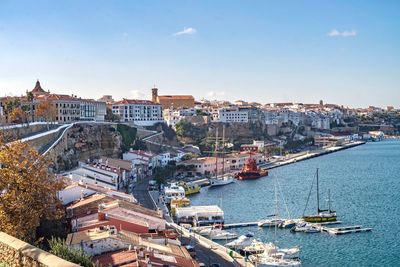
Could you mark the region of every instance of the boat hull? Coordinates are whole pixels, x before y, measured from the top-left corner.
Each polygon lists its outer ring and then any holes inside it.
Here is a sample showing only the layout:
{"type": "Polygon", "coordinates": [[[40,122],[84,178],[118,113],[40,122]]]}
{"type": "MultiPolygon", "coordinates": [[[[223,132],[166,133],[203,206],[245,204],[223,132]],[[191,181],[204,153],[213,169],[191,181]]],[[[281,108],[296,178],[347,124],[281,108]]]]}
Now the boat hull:
{"type": "Polygon", "coordinates": [[[268,175],[268,172],[262,171],[258,172],[241,172],[237,174],[237,179],[242,180],[248,180],[257,179],[268,175]]]}
{"type": "Polygon", "coordinates": [[[318,215],[314,216],[304,216],[303,219],[304,221],[312,223],[330,222],[335,221],[337,220],[337,216],[321,216],[318,215]]]}
{"type": "Polygon", "coordinates": [[[210,180],[210,187],[213,187],[226,185],[234,182],[234,181],[233,177],[232,179],[216,179],[210,180]]]}

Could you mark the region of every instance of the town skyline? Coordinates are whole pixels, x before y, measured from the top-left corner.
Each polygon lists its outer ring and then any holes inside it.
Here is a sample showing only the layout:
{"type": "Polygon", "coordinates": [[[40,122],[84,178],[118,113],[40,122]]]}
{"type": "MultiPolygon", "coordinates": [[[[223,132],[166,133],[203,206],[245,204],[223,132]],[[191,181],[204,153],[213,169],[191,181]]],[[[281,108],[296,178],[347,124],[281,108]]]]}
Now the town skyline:
{"type": "Polygon", "coordinates": [[[385,5],[371,2],[365,3],[347,1],[323,4],[311,1],[299,3],[279,1],[256,1],[250,5],[241,2],[233,3],[227,1],[177,2],[148,1],[139,3],[122,2],[117,5],[111,3],[94,1],[53,3],[49,1],[33,3],[26,1],[3,1],[0,5],[0,95],[12,94],[19,95],[30,89],[33,80],[40,79],[46,88],[61,93],[69,94],[78,92],[82,97],[91,98],[111,93],[116,99],[127,98],[150,98],[149,90],[155,83],[162,94],[192,94],[196,98],[256,101],[265,103],[272,102],[293,102],[314,103],[322,99],[328,103],[336,103],[354,107],[377,106],[400,106],[399,48],[400,44],[399,21],[396,17],[400,9],[398,1],[385,1],[385,5]]]}
{"type": "MultiPolygon", "coordinates": [[[[356,109],[359,108],[363,109],[371,106],[376,107],[382,108],[393,107],[397,108],[399,106],[391,105],[387,105],[381,106],[379,105],[369,104],[365,106],[357,106],[345,105],[342,103],[335,103],[327,101],[324,99],[320,99],[313,102],[305,102],[293,100],[281,101],[276,101],[264,102],[244,97],[236,99],[228,99],[224,98],[226,94],[218,94],[215,96],[208,96],[200,98],[194,97],[195,101],[225,101],[233,103],[237,101],[244,101],[250,103],[258,103],[262,105],[283,103],[302,104],[319,104],[321,100],[325,104],[331,104],[345,107],[346,108],[352,108],[356,109]]],[[[52,90],[43,85],[45,91],[48,91],[53,94],[58,94],[71,95],[79,98],[86,99],[101,100],[102,97],[106,96],[110,96],[116,101],[125,99],[140,100],[152,100],[151,91],[152,88],[158,88],[156,84],[146,90],[137,90],[135,94],[131,94],[130,96],[124,96],[117,98],[111,93],[102,95],[85,97],[85,93],[79,90],[52,90]]],[[[35,87],[31,86],[32,88],[27,89],[21,93],[17,94],[10,92],[4,94],[0,88],[0,97],[17,97],[26,96],[27,92],[29,92],[35,87]]],[[[182,91],[182,95],[193,95],[188,91],[182,91]]],[[[161,93],[165,95],[172,95],[162,89],[161,93]]],[[[36,82],[43,84],[40,79],[36,79],[36,82]]]]}

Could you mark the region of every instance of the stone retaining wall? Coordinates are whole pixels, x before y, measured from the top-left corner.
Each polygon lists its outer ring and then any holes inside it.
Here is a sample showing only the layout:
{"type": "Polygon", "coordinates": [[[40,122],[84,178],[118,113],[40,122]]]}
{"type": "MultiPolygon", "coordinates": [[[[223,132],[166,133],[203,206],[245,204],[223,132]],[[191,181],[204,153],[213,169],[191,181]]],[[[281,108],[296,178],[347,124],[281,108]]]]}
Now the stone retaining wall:
{"type": "Polygon", "coordinates": [[[0,263],[3,263],[10,267],[18,267],[22,266],[37,267],[43,267],[47,266],[56,267],[79,267],[79,265],[69,262],[49,253],[20,240],[3,232],[0,232],[0,263]]]}

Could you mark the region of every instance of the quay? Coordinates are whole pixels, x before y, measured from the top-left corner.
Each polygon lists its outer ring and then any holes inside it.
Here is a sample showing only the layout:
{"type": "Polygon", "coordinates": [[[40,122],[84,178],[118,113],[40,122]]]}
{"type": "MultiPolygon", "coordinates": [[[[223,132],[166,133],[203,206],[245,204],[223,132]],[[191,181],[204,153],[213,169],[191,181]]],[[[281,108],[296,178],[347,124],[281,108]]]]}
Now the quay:
{"type": "Polygon", "coordinates": [[[264,163],[258,165],[263,169],[267,169],[267,170],[294,163],[312,158],[313,158],[339,151],[362,145],[366,143],[365,141],[356,141],[340,146],[324,148],[323,149],[311,152],[312,151],[302,152],[277,161],[264,163]]]}

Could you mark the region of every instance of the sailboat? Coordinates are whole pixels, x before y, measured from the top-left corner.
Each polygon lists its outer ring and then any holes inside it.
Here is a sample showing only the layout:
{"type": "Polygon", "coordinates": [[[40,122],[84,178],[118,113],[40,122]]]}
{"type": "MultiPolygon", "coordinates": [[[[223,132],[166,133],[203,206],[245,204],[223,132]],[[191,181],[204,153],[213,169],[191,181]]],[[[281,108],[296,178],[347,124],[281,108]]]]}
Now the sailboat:
{"type": "Polygon", "coordinates": [[[224,150],[225,146],[224,141],[225,143],[225,126],[223,126],[223,133],[222,142],[223,148],[222,155],[223,153],[222,170],[222,175],[218,177],[218,127],[216,130],[216,142],[215,147],[216,167],[216,177],[212,179],[210,179],[210,187],[221,186],[229,184],[234,182],[234,178],[232,175],[226,174],[225,173],[225,158],[224,156],[225,152],[224,150]]]}
{"type": "MultiPolygon", "coordinates": [[[[320,209],[319,192],[319,170],[318,167],[316,172],[317,190],[317,214],[313,215],[303,215],[303,220],[307,222],[315,223],[328,222],[335,221],[337,220],[337,216],[335,211],[331,210],[330,199],[330,190],[329,193],[329,199],[328,197],[329,208],[326,210],[320,209]]],[[[308,198],[309,199],[311,193],[311,189],[308,198]]],[[[307,199],[306,208],[307,208],[308,201],[307,199]]]]}

